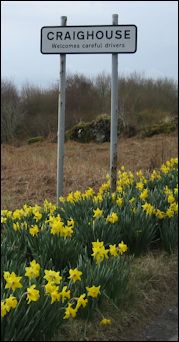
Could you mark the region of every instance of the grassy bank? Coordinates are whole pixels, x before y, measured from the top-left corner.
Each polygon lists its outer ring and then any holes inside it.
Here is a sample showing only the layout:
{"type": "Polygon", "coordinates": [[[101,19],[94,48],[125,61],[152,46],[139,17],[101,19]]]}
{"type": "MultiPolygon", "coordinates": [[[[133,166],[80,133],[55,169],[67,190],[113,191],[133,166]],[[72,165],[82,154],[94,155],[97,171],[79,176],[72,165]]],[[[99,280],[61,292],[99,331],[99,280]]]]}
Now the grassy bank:
{"type": "MultiPolygon", "coordinates": [[[[74,192],[70,191],[67,196],[59,198],[60,203],[59,207],[45,199],[41,206],[36,204],[31,206],[27,200],[24,205],[13,210],[2,210],[1,214],[2,232],[2,268],[1,272],[2,284],[1,318],[2,340],[21,341],[50,340],[58,333],[57,340],[66,339],[79,340],[114,339],[120,333],[122,338],[126,339],[125,331],[126,327],[133,327],[133,322],[140,329],[153,314],[157,312],[167,295],[170,305],[176,298],[176,274],[177,258],[176,253],[178,237],[177,215],[178,211],[178,159],[173,157],[165,162],[157,169],[147,170],[146,174],[139,169],[135,172],[127,171],[124,166],[119,167],[118,174],[116,192],[112,193],[110,189],[109,175],[96,192],[90,186],[83,192],[78,190],[74,192]],[[111,324],[111,328],[103,335],[107,324],[111,324]],[[171,297],[171,284],[173,293],[171,297]]],[[[130,336],[136,332],[128,329],[130,336]]]]}

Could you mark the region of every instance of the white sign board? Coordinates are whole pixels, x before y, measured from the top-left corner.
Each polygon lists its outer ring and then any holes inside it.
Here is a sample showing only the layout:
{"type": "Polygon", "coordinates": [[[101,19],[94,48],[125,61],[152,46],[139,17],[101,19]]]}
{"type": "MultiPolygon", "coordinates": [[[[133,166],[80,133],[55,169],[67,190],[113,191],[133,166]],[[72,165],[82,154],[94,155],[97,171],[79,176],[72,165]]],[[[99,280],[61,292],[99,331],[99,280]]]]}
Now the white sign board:
{"type": "Polygon", "coordinates": [[[137,49],[137,27],[134,25],[110,25],[106,26],[52,26],[42,27],[41,32],[41,54],[88,54],[101,53],[105,54],[110,53],[135,53],[137,49]]]}

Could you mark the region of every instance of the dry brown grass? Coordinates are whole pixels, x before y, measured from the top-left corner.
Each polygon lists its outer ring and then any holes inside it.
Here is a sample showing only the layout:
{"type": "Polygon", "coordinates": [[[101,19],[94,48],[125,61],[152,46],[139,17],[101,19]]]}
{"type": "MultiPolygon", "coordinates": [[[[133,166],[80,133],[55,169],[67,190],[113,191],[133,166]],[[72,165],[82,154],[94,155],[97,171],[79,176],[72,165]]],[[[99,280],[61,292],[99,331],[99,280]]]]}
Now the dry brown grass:
{"type": "MultiPolygon", "coordinates": [[[[1,197],[3,209],[13,209],[21,206],[25,203],[36,204],[34,203],[42,204],[45,198],[55,203],[56,201],[56,165],[57,145],[47,141],[31,145],[25,144],[18,147],[7,145],[1,145],[1,197]]],[[[65,147],[64,172],[64,194],[78,190],[83,191],[88,187],[93,187],[96,191],[101,183],[105,181],[105,177],[109,170],[109,143],[99,144],[92,143],[86,144],[82,144],[74,142],[66,142],[65,147]]],[[[160,135],[149,138],[139,139],[140,138],[120,139],[118,142],[118,168],[123,164],[128,170],[135,171],[141,169],[146,171],[159,166],[168,159],[177,155],[178,147],[178,142],[176,133],[171,135],[160,135]]]]}

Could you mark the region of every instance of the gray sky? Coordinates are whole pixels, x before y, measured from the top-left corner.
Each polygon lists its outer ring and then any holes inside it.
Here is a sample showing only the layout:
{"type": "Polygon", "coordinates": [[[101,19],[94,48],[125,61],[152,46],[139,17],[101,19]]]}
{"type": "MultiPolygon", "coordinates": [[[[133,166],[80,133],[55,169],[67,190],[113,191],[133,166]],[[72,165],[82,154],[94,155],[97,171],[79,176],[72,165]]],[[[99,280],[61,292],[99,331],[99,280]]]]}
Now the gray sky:
{"type": "MultiPolygon", "coordinates": [[[[7,78],[12,80],[19,87],[28,82],[32,84],[47,87],[59,79],[59,55],[43,55],[40,51],[40,31],[42,26],[60,26],[61,22],[61,16],[67,16],[67,25],[75,26],[82,25],[112,25],[112,14],[119,14],[119,24],[133,24],[137,26],[138,30],[138,37],[137,52],[134,54],[118,54],[119,75],[127,75],[135,71],[146,77],[158,78],[159,77],[167,77],[177,80],[178,68],[177,44],[178,40],[178,20],[177,1],[1,1],[1,8],[2,12],[1,16],[2,60],[1,64],[2,72],[2,78],[7,78]]],[[[67,55],[67,73],[73,73],[78,72],[90,77],[102,72],[111,73],[111,55],[104,54],[84,55],[67,55]]]]}

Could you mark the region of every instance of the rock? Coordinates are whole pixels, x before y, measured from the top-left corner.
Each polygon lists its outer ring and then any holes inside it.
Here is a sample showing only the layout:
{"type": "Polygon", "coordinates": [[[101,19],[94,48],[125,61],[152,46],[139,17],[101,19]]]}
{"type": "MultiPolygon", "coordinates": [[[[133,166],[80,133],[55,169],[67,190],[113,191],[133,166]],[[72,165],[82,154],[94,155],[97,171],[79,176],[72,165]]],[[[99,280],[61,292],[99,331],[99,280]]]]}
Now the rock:
{"type": "Polygon", "coordinates": [[[35,137],[29,138],[27,141],[28,144],[30,144],[43,141],[44,139],[44,137],[42,136],[37,136],[35,137]]]}

